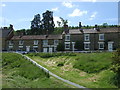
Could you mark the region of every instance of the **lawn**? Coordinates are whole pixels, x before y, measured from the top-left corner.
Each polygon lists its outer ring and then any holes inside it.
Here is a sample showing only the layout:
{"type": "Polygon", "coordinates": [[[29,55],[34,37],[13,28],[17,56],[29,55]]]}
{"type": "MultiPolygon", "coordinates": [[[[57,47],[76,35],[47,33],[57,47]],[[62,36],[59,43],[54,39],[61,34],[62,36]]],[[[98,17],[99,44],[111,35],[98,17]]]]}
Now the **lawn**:
{"type": "Polygon", "coordinates": [[[73,88],[73,86],[71,86],[51,76],[49,78],[48,75],[39,68],[34,65],[30,62],[22,57],[21,55],[14,53],[3,53],[2,56],[2,88],[73,88]]]}
{"type": "Polygon", "coordinates": [[[80,85],[84,86],[88,88],[116,88],[118,87],[114,85],[114,81],[113,76],[114,78],[115,74],[111,69],[110,71],[112,60],[112,56],[113,54],[109,52],[106,52],[102,53],[54,53],[50,54],[46,53],[34,53],[26,54],[35,61],[37,62],[48,69],[49,70],[59,76],[63,78],[71,81],[80,85]]]}

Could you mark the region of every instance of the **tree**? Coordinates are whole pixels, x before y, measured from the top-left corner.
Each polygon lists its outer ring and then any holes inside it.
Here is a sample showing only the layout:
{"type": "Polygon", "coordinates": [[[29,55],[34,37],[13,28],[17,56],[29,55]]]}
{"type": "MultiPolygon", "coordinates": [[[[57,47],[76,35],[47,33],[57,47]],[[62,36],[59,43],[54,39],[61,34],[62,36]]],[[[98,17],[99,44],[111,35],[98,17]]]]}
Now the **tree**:
{"type": "Polygon", "coordinates": [[[64,51],[65,45],[64,47],[64,43],[59,43],[57,46],[56,50],[59,51],[64,51]]]}
{"type": "Polygon", "coordinates": [[[120,48],[118,49],[117,50],[114,54],[112,63],[113,67],[112,65],[112,70],[116,73],[116,77],[115,75],[117,82],[115,83],[120,89],[120,48]]]}
{"type": "Polygon", "coordinates": [[[109,26],[108,25],[107,23],[103,23],[103,27],[105,28],[109,26]]]}
{"type": "Polygon", "coordinates": [[[35,35],[43,34],[42,33],[42,27],[40,18],[40,14],[36,14],[38,15],[35,15],[33,20],[31,22],[31,33],[35,35]]]}
{"type": "Polygon", "coordinates": [[[46,12],[41,15],[43,16],[42,23],[42,27],[44,31],[44,34],[51,34],[54,30],[55,25],[53,19],[53,13],[54,12],[50,11],[47,10],[46,12]]]}
{"type": "Polygon", "coordinates": [[[63,25],[67,25],[68,21],[69,20],[66,20],[61,17],[60,18],[61,20],[63,25]]]}

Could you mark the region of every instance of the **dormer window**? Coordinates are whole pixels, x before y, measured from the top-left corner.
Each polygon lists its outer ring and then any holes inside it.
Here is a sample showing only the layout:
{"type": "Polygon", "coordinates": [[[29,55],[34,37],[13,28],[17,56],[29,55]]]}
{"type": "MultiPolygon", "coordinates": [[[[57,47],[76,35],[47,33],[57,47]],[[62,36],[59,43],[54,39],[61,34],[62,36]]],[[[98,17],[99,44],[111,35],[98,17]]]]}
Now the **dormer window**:
{"type": "Polygon", "coordinates": [[[70,35],[65,35],[65,41],[70,41],[70,35]]]}
{"type": "Polygon", "coordinates": [[[23,45],[24,41],[22,40],[20,40],[19,43],[19,45],[23,45]]]}
{"type": "Polygon", "coordinates": [[[89,41],[89,37],[90,35],[89,34],[85,34],[84,36],[84,40],[87,41],[89,41]]]}
{"type": "Polygon", "coordinates": [[[34,40],[34,45],[38,45],[38,40],[34,40]]]}
{"type": "Polygon", "coordinates": [[[99,34],[99,40],[104,40],[104,34],[99,34]]]}

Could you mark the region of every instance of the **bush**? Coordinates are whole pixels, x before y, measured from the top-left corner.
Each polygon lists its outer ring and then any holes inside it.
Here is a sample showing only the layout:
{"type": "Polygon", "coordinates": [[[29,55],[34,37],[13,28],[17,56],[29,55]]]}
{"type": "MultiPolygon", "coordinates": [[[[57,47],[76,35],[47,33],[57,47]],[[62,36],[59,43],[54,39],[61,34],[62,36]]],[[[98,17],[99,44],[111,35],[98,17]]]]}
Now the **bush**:
{"type": "Polygon", "coordinates": [[[111,58],[113,58],[112,63],[112,68],[111,69],[116,73],[115,80],[116,80],[115,85],[117,85],[120,89],[120,47],[119,50],[118,48],[116,52],[115,52],[113,57],[111,58]]]}
{"type": "Polygon", "coordinates": [[[34,56],[38,56],[42,58],[48,58],[52,57],[65,56],[76,56],[76,54],[74,53],[33,53],[31,54],[32,53],[28,54],[28,56],[33,57],[34,56]]]}

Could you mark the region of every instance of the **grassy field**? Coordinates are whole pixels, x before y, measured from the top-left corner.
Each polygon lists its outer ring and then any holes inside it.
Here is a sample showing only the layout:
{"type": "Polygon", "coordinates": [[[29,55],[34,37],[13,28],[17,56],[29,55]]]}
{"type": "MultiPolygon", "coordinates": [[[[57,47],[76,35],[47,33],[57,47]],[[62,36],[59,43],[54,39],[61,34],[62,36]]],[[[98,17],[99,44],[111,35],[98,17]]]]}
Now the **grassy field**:
{"type": "Polygon", "coordinates": [[[2,56],[2,61],[3,59],[2,64],[2,88],[71,88],[74,86],[71,86],[51,76],[48,79],[48,75],[46,74],[40,69],[34,65],[33,64],[22,57],[21,56],[21,55],[14,53],[3,53],[2,56]]]}
{"type": "Polygon", "coordinates": [[[113,54],[108,52],[104,53],[71,53],[53,53],[54,54],[37,53],[38,54],[32,53],[28,54],[29,57],[43,66],[57,75],[63,78],[71,81],[80,85],[84,86],[88,88],[116,88],[118,87],[114,85],[114,81],[113,76],[114,78],[115,74],[114,72],[110,70],[112,59],[113,58],[111,58],[113,54]]]}

